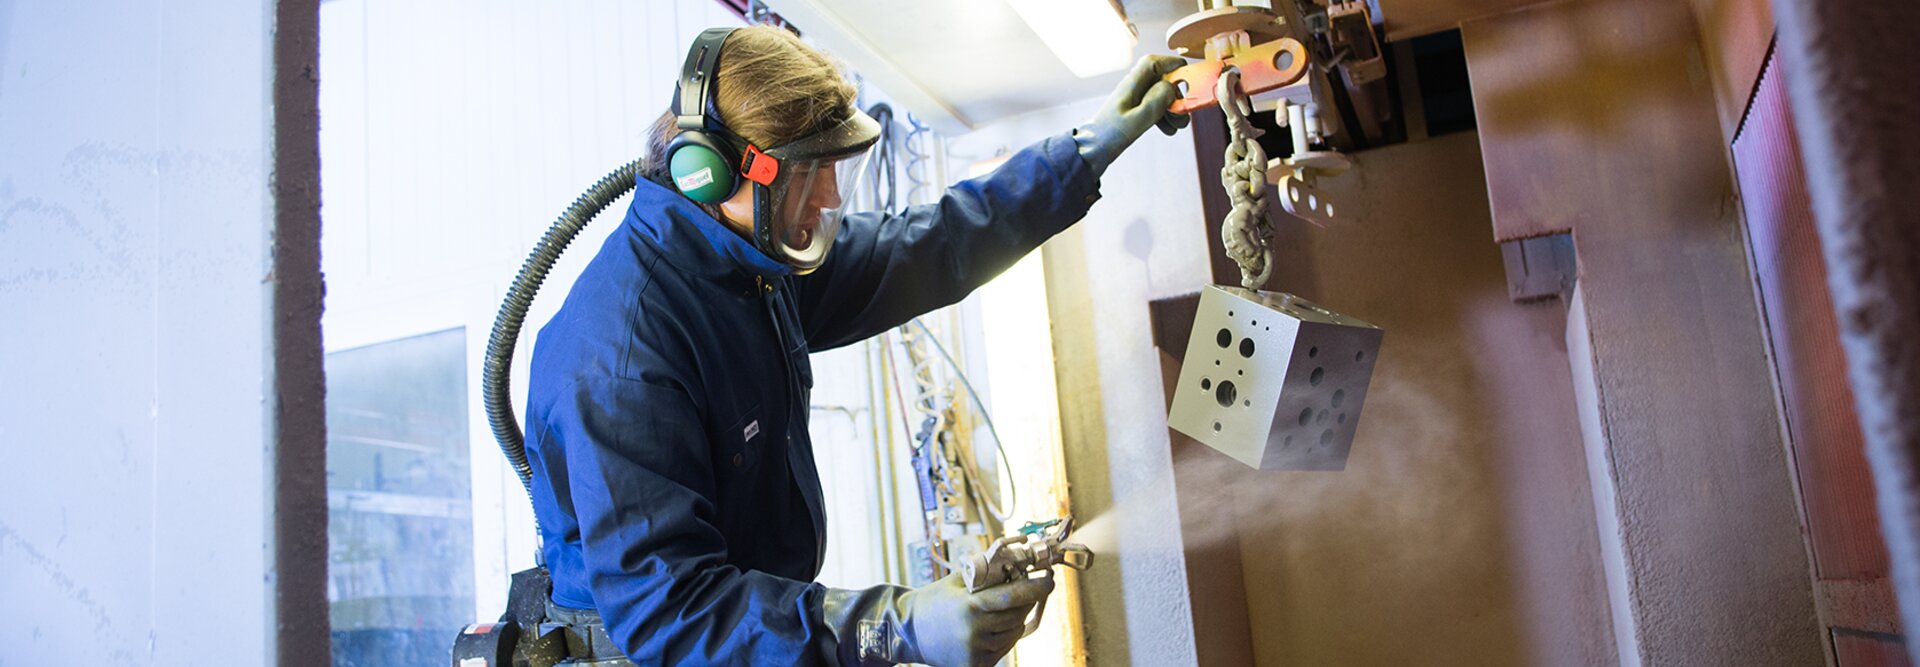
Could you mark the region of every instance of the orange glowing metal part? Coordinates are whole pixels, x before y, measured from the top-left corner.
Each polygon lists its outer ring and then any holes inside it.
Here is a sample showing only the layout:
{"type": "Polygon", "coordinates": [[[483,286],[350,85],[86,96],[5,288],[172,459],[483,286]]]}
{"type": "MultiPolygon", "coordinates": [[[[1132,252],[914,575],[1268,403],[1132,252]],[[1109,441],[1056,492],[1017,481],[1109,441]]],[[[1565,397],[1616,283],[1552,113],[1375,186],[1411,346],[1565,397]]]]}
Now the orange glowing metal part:
{"type": "Polygon", "coordinates": [[[1214,92],[1221,73],[1228,67],[1239,68],[1241,92],[1249,96],[1284,87],[1299,81],[1306,73],[1309,60],[1303,45],[1290,36],[1251,46],[1240,48],[1223,58],[1202,60],[1187,64],[1162,78],[1178,86],[1185,83],[1186,95],[1172,105],[1171,112],[1183,114],[1219,105],[1214,92]]]}

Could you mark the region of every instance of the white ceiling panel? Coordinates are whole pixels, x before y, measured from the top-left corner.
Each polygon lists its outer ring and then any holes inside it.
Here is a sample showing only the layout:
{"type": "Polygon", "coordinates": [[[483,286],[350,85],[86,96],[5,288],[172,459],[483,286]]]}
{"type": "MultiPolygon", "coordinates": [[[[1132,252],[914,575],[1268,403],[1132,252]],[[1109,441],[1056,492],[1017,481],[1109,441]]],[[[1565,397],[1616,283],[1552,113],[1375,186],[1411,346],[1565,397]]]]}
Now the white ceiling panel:
{"type": "MultiPolygon", "coordinates": [[[[1005,117],[1108,93],[1124,72],[1083,79],[1075,77],[1003,0],[767,0],[767,5],[794,25],[804,36],[841,59],[909,111],[945,133],[958,133],[1005,117]]],[[[1196,7],[1192,0],[1137,0],[1123,3],[1141,38],[1135,54],[1165,53],[1164,36],[1167,26],[1196,7]]]]}
{"type": "MultiPolygon", "coordinates": [[[[790,21],[804,36],[841,59],[908,110],[941,131],[954,134],[1013,115],[1108,93],[1124,71],[1082,80],[1072,74],[1006,3],[1010,0],[764,0],[769,7],[790,21]]],[[[1369,0],[1390,33],[1402,38],[1453,27],[1462,19],[1513,8],[1542,0],[1369,0]]],[[[1167,52],[1164,35],[1173,22],[1199,9],[1198,0],[1122,0],[1122,5],[1140,37],[1134,56],[1167,52]]],[[[1011,0],[1021,2],[1046,2],[1051,0],[1011,0]]]]}

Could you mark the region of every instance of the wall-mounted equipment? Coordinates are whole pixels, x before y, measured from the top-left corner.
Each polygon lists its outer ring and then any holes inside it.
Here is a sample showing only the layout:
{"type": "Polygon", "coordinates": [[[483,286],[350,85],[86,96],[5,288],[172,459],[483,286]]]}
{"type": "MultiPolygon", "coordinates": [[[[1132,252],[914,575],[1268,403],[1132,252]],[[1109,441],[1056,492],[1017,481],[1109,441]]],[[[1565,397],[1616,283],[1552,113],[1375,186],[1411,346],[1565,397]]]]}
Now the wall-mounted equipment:
{"type": "Polygon", "coordinates": [[[1168,422],[1171,427],[1254,468],[1274,470],[1344,470],[1383,337],[1382,329],[1288,294],[1209,285],[1201,294],[1168,422]]]}

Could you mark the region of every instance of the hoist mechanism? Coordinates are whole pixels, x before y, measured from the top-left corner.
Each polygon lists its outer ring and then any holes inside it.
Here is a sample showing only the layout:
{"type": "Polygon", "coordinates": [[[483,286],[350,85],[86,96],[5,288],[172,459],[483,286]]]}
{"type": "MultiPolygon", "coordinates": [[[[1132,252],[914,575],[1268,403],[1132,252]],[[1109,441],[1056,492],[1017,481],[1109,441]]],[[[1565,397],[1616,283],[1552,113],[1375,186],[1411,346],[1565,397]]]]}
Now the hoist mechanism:
{"type": "Polygon", "coordinates": [[[1277,194],[1283,210],[1322,228],[1336,221],[1336,203],[1316,182],[1349,169],[1353,162],[1329,141],[1341,128],[1330,77],[1336,70],[1344,87],[1362,86],[1385,77],[1385,66],[1365,3],[1353,1],[1293,0],[1236,3],[1225,0],[1201,0],[1198,11],[1176,22],[1168,32],[1168,47],[1183,56],[1197,59],[1165,77],[1183,89],[1172,110],[1183,113],[1218,105],[1226,122],[1228,136],[1220,179],[1231,206],[1220,228],[1224,252],[1240,268],[1240,286],[1208,286],[1200,295],[1169,418],[1169,426],[1256,469],[1337,470],[1344,468],[1384,334],[1378,327],[1286,293],[1262,291],[1275,269],[1269,191],[1277,194]],[[1258,139],[1265,133],[1252,122],[1256,113],[1272,112],[1291,137],[1291,154],[1270,158],[1258,139]]]}
{"type": "MultiPolygon", "coordinates": [[[[1195,61],[1167,75],[1165,79],[1181,87],[1183,96],[1171,109],[1182,114],[1218,105],[1227,116],[1230,131],[1228,165],[1222,179],[1231,196],[1236,190],[1263,191],[1271,185],[1279,195],[1282,210],[1323,228],[1335,223],[1337,210],[1328,194],[1316,186],[1318,178],[1340,174],[1351,166],[1351,158],[1333,148],[1343,126],[1334,86],[1357,102],[1365,99],[1363,87],[1383,79],[1387,70],[1367,5],[1361,1],[1289,0],[1253,1],[1201,0],[1197,12],[1178,21],[1168,30],[1167,48],[1195,61]],[[1273,112],[1275,124],[1290,130],[1291,154],[1251,160],[1254,152],[1245,147],[1261,135],[1249,120],[1253,114],[1273,112]]],[[[1235,198],[1235,222],[1252,226],[1223,230],[1229,253],[1243,269],[1243,286],[1256,290],[1259,284],[1246,282],[1267,276],[1264,239],[1272,234],[1266,226],[1264,192],[1235,198]]],[[[1378,119],[1371,113],[1357,114],[1361,135],[1378,135],[1378,119]]]]}

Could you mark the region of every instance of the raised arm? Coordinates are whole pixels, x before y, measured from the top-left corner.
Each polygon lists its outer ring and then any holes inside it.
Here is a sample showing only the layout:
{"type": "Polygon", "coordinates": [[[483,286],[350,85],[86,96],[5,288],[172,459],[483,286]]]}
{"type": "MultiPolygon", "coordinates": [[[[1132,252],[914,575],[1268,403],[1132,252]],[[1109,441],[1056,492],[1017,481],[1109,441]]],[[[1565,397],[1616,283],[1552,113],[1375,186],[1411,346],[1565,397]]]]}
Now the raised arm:
{"type": "Polygon", "coordinates": [[[1169,134],[1186,123],[1186,117],[1167,113],[1179,91],[1161,78],[1185,62],[1172,56],[1151,55],[1141,58],[1091,119],[1068,135],[1050,137],[1021,151],[988,175],[951,186],[937,203],[912,207],[896,217],[873,213],[850,215],[841,236],[818,271],[796,279],[800,308],[810,347],[820,351],[861,340],[934,309],[957,302],[1055,234],[1082,218],[1098,197],[1098,176],[1130,145],[1158,122],[1169,134]]]}
{"type": "Polygon", "coordinates": [[[867,338],[921,314],[958,301],[1012,265],[1037,246],[1084,216],[1099,195],[1096,173],[1079,154],[1074,140],[1065,133],[1047,138],[1015,154],[992,173],[950,186],[938,202],[911,207],[895,217],[870,212],[850,215],[836,245],[819,271],[795,279],[798,304],[809,345],[815,350],[829,349],[867,338]]]}

